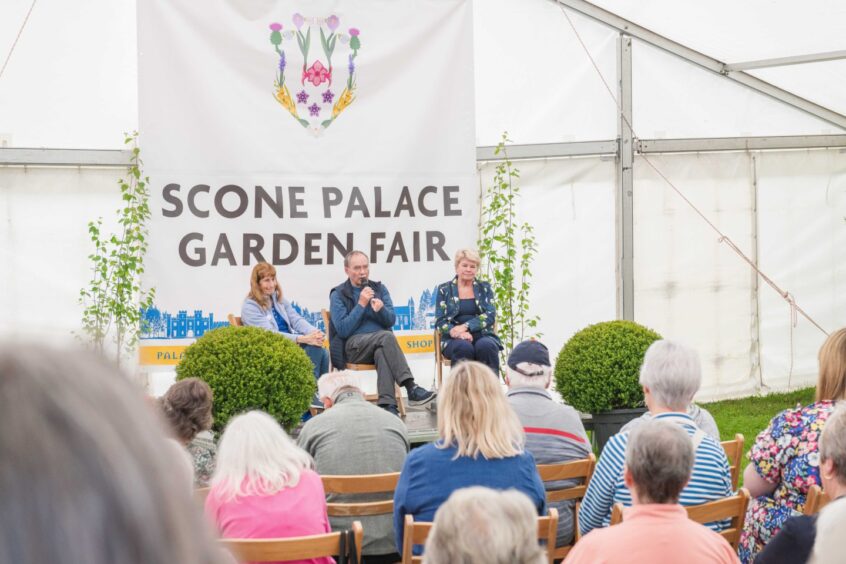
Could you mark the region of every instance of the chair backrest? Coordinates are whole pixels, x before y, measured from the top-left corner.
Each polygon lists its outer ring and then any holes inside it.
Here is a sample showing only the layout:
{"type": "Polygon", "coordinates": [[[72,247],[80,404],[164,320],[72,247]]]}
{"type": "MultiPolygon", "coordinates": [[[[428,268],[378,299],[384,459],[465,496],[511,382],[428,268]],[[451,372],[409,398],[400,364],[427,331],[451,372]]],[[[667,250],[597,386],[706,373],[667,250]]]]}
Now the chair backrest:
{"type": "Polygon", "coordinates": [[[813,485],[809,490],[806,499],[803,512],[804,515],[813,515],[818,512],[830,502],[830,497],[822,489],[819,485],[813,485]]]}
{"type": "Polygon", "coordinates": [[[750,494],[746,488],[741,488],[736,495],[698,505],[685,507],[689,518],[699,523],[704,524],[731,518],[730,526],[719,533],[737,550],[745,519],[747,507],[750,499],[750,494]]]}
{"type": "Polygon", "coordinates": [[[728,460],[730,471],[732,486],[732,491],[737,490],[739,482],[739,475],[741,462],[743,454],[744,438],[743,434],[737,433],[734,440],[722,441],[721,444],[726,454],[728,460]]]}
{"type": "Polygon", "coordinates": [[[241,317],[237,316],[233,314],[228,314],[227,318],[231,326],[233,326],[238,327],[243,326],[241,317]]]}
{"type": "Polygon", "coordinates": [[[547,482],[572,479],[583,479],[582,484],[552,491],[546,491],[547,502],[553,502],[583,498],[594,470],[596,462],[596,456],[591,452],[587,458],[561,463],[537,465],[537,470],[542,481],[547,482]]]}
{"type": "Polygon", "coordinates": [[[331,340],[331,335],[334,331],[331,329],[330,314],[327,309],[321,309],[321,314],[324,324],[326,337],[331,340]]]}
{"type": "MultiPolygon", "coordinates": [[[[422,564],[422,557],[412,555],[413,545],[424,545],[434,524],[429,522],[415,522],[412,515],[406,515],[404,527],[402,564],[422,564]]],[[[548,547],[555,547],[559,514],[555,508],[549,508],[548,514],[537,519],[537,534],[538,540],[544,542],[547,549],[548,564],[553,564],[554,560],[552,552],[548,547]]]]}
{"type": "Polygon", "coordinates": [[[623,520],[623,515],[624,507],[622,503],[617,502],[613,504],[612,509],[610,521],[611,526],[621,523],[623,520]]]}
{"type": "MultiPolygon", "coordinates": [[[[299,537],[271,539],[221,539],[222,545],[226,548],[241,562],[274,562],[309,559],[339,555],[341,551],[341,535],[347,535],[347,531],[299,537]]],[[[363,536],[363,530],[360,522],[354,521],[351,528],[355,541],[355,552],[357,561],[361,561],[361,551],[363,536]]],[[[346,544],[345,556],[349,556],[349,544],[346,544]]]]}
{"type": "MultiPolygon", "coordinates": [[[[357,494],[380,493],[393,494],[399,479],[400,472],[366,475],[325,475],[321,476],[325,492],[339,494],[357,494]]],[[[393,499],[383,501],[363,502],[327,503],[327,510],[329,516],[363,516],[389,514],[393,514],[393,499]]]]}

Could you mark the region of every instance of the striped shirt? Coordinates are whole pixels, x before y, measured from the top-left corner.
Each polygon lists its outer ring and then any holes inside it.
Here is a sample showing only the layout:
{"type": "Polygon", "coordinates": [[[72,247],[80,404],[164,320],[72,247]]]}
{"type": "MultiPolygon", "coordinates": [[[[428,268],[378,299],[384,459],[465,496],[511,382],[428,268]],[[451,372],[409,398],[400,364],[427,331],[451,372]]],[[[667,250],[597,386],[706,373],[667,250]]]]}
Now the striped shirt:
{"type": "MultiPolygon", "coordinates": [[[[609,526],[612,504],[619,502],[628,507],[632,505],[631,495],[623,480],[623,471],[628,432],[621,432],[611,437],[604,447],[585,496],[579,510],[579,528],[582,536],[595,528],[609,526]]],[[[729,468],[725,453],[721,445],[712,437],[704,435],[696,450],[693,472],[690,480],[681,493],[680,500],[681,505],[688,506],[697,505],[730,496],[732,492],[729,468]]],[[[680,425],[693,437],[698,429],[688,414],[673,412],[657,414],[654,419],[671,421],[680,425]]],[[[717,532],[725,528],[727,522],[715,522],[707,525],[717,532]]]]}

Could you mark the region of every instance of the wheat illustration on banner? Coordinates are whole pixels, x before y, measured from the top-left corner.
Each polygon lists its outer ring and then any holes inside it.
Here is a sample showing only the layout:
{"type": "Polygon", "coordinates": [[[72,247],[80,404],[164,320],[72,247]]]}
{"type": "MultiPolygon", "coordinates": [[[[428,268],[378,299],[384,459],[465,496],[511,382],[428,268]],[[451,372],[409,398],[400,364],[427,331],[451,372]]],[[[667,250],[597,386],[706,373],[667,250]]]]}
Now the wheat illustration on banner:
{"type": "Polygon", "coordinates": [[[317,134],[329,127],[355,100],[356,80],[356,57],[361,46],[360,29],[352,27],[340,32],[341,19],[334,14],[327,17],[306,17],[296,12],[292,17],[293,29],[285,29],[282,23],[275,22],[270,24],[270,41],[278,57],[273,96],[277,102],[294,117],[299,124],[317,134]],[[289,58],[288,53],[292,53],[294,38],[302,59],[301,65],[289,58]],[[321,50],[316,53],[311,44],[319,34],[321,50]],[[340,67],[334,66],[333,59],[344,63],[340,67]]]}

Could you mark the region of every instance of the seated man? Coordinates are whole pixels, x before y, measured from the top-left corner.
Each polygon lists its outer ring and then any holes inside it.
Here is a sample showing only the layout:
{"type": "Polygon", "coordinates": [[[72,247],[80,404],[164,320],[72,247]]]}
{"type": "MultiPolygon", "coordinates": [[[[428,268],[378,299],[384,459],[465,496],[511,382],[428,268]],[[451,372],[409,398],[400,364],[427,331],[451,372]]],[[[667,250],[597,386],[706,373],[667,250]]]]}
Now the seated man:
{"type": "Polygon", "coordinates": [[[688,433],[679,425],[657,417],[640,425],[630,433],[625,450],[625,467],[623,481],[631,493],[633,505],[624,512],[623,522],[615,526],[593,531],[579,541],[568,555],[567,563],[583,563],[624,562],[657,564],[682,562],[686,564],[737,563],[739,559],[729,543],[718,534],[689,519],[685,510],[679,503],[679,496],[691,477],[694,466],[694,447],[688,433]]]}
{"type": "MultiPolygon", "coordinates": [[[[318,382],[318,393],[327,410],[304,424],[297,443],[314,458],[317,473],[323,475],[349,475],[397,472],[401,470],[409,448],[406,428],[402,421],[366,401],[355,377],[348,371],[326,373],[318,382]]],[[[348,517],[330,516],[330,523],[334,531],[350,529],[353,520],[361,520],[364,530],[363,552],[366,563],[399,561],[394,543],[393,516],[389,514],[361,517],[348,517]]],[[[329,494],[327,502],[357,502],[390,500],[393,494],[349,495],[329,494]]]]}
{"type": "MultiPolygon", "coordinates": [[[[537,341],[524,341],[516,346],[509,355],[506,372],[506,382],[509,388],[507,396],[509,403],[516,413],[526,433],[525,449],[532,454],[538,464],[560,463],[586,458],[591,450],[583,424],[576,410],[569,405],[557,403],[548,391],[552,374],[548,350],[543,344],[537,341]]],[[[549,504],[559,511],[557,546],[567,545],[573,541],[573,509],[575,503],[572,499],[549,504]]],[[[545,483],[546,490],[556,490],[579,484],[574,479],[545,483]]]]}
{"type": "MultiPolygon", "coordinates": [[[[846,496],[846,407],[840,405],[830,416],[823,429],[819,445],[820,464],[819,471],[824,491],[832,501],[846,496]]],[[[779,532],[769,541],[755,559],[755,564],[803,563],[808,560],[815,542],[817,515],[806,516],[802,515],[787,519],[779,532]]],[[[837,503],[846,503],[845,498],[837,503]]]]}
{"type": "MultiPolygon", "coordinates": [[[[640,372],[640,381],[644,392],[645,404],[656,420],[668,421],[680,426],[692,437],[695,449],[695,461],[691,480],[681,493],[680,500],[681,505],[696,505],[731,495],[731,482],[729,468],[725,453],[720,443],[697,427],[686,411],[701,383],[701,371],[698,356],[695,351],[671,341],[660,340],[653,343],[646,352],[640,372]]],[[[613,503],[620,502],[627,506],[632,504],[631,494],[623,479],[623,469],[629,432],[623,431],[611,437],[604,447],[579,511],[579,527],[582,534],[609,524],[613,503]]],[[[716,522],[708,525],[716,531],[722,530],[726,523],[716,522]]]]}
{"type": "Polygon", "coordinates": [[[343,369],[347,363],[376,364],[378,401],[380,407],[398,415],[394,386],[395,382],[406,388],[410,404],[425,404],[434,398],[434,393],[416,385],[408,364],[391,329],[396,319],[391,299],[387,289],[383,284],[369,280],[369,259],[362,251],[352,251],[344,258],[344,268],[348,279],[330,292],[331,313],[330,354],[334,368],[343,369]]]}

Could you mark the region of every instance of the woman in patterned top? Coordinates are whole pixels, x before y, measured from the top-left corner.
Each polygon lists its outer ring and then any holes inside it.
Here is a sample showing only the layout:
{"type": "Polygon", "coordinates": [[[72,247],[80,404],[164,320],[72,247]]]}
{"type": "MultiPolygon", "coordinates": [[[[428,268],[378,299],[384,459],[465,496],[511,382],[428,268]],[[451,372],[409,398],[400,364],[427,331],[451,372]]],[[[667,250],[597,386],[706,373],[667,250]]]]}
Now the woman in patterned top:
{"type": "Polygon", "coordinates": [[[837,401],[846,397],[846,327],[827,337],[819,352],[819,373],[815,402],[807,406],[788,409],[775,416],[768,427],[758,435],[750,453],[751,461],[744,473],[744,485],[755,498],[750,503],[739,547],[739,556],[743,563],[751,563],[755,556],[780,529],[786,519],[802,512],[808,491],[812,485],[820,485],[818,441],[822,430],[837,401]]]}
{"type": "Polygon", "coordinates": [[[194,486],[199,487],[207,487],[214,471],[216,448],[210,431],[213,420],[212,416],[213,394],[208,384],[197,378],[187,378],[172,385],[160,400],[161,409],[177,440],[186,448],[192,459],[194,470],[194,486]]]}
{"type": "Polygon", "coordinates": [[[489,283],[478,280],[476,276],[481,260],[477,252],[469,249],[461,249],[456,253],[454,262],[456,275],[453,279],[438,286],[436,307],[437,315],[435,328],[440,332],[443,356],[455,362],[462,360],[476,360],[488,366],[498,377],[499,373],[499,352],[502,348],[500,341],[494,332],[496,316],[493,293],[489,283]]]}

